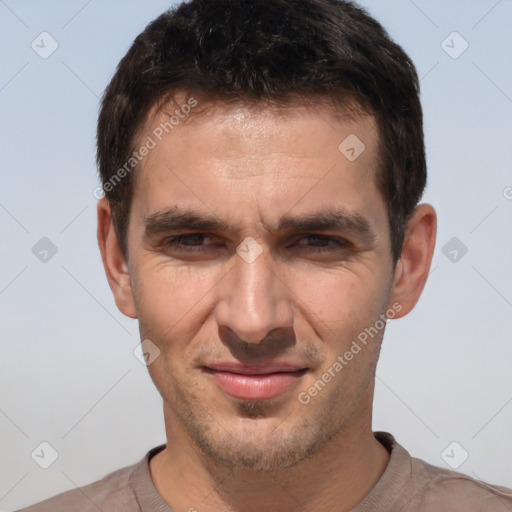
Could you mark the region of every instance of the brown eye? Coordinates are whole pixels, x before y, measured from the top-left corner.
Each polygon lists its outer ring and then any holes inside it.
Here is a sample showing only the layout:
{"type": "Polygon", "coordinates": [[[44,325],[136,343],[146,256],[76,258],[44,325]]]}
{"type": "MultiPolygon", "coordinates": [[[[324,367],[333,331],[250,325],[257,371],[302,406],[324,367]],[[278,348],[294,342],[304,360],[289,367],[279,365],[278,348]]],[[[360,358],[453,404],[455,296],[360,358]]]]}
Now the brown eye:
{"type": "Polygon", "coordinates": [[[327,252],[341,249],[345,248],[349,246],[349,244],[346,240],[328,236],[324,235],[310,235],[300,238],[297,245],[302,246],[307,245],[315,251],[313,252],[327,252]],[[302,241],[309,241],[309,243],[303,244],[302,241]]]}
{"type": "Polygon", "coordinates": [[[164,247],[169,249],[195,253],[203,252],[209,247],[201,244],[205,239],[209,238],[206,234],[194,233],[192,234],[184,234],[167,238],[163,243],[164,247]]]}

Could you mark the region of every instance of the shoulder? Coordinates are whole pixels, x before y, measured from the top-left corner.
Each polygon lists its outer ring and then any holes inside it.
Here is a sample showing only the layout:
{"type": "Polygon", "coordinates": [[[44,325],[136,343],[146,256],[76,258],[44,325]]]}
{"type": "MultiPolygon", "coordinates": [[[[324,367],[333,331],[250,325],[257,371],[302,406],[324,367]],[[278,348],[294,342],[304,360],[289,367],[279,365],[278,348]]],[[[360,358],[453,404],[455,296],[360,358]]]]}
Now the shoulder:
{"type": "Polygon", "coordinates": [[[510,512],[512,508],[512,489],[483,482],[458,472],[434,466],[420,459],[411,457],[411,472],[414,478],[418,483],[416,496],[411,496],[410,504],[414,510],[421,510],[426,512],[444,510],[449,510],[453,512],[510,512]]]}
{"type": "Polygon", "coordinates": [[[359,512],[388,511],[401,512],[512,512],[512,489],[489,484],[458,472],[432,465],[421,459],[414,457],[387,432],[374,432],[375,437],[387,448],[391,455],[387,468],[379,481],[368,495],[355,510],[359,512]]]}
{"type": "Polygon", "coordinates": [[[97,481],[76,489],[70,490],[41,502],[19,510],[16,512],[67,512],[71,511],[78,512],[96,512],[100,509],[105,512],[129,512],[140,509],[132,507],[137,503],[133,489],[130,481],[133,474],[141,463],[140,463],[117,470],[97,481]]]}

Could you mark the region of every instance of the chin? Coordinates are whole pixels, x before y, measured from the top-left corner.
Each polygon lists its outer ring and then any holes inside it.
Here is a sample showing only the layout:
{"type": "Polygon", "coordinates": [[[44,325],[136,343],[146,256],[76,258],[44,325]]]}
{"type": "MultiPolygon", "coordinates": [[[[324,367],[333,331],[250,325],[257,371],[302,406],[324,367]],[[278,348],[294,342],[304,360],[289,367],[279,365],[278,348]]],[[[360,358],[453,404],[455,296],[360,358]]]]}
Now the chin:
{"type": "Polygon", "coordinates": [[[262,443],[257,441],[255,442],[250,441],[238,443],[226,444],[217,442],[213,443],[206,442],[202,444],[201,449],[211,459],[233,468],[239,468],[259,472],[270,472],[291,467],[298,463],[309,455],[308,451],[298,449],[296,443],[283,443],[278,446],[268,445],[271,443],[262,443]]]}
{"type": "MultiPolygon", "coordinates": [[[[328,441],[329,437],[322,429],[301,418],[300,423],[294,425],[289,422],[290,418],[264,417],[257,416],[253,418],[248,415],[242,418],[231,419],[225,422],[221,420],[213,425],[197,425],[191,434],[200,451],[209,459],[232,468],[240,468],[260,472],[270,472],[292,467],[317,452],[328,441]]],[[[252,410],[255,414],[260,412],[258,403],[250,405],[244,405],[244,410],[252,410]]]]}

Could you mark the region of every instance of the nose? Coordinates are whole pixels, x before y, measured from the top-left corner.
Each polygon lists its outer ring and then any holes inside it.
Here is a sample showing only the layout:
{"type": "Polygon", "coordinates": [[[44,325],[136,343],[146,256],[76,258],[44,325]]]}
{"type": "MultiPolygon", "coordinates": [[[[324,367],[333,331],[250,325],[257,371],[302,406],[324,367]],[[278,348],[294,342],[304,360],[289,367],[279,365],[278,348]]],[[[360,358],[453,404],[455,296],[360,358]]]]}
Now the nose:
{"type": "Polygon", "coordinates": [[[294,318],[292,304],[293,293],[279,274],[279,266],[274,260],[266,248],[255,260],[246,260],[238,254],[234,255],[233,269],[217,284],[217,298],[215,312],[217,324],[222,330],[227,328],[242,341],[251,344],[258,344],[271,336],[272,331],[279,330],[289,331],[292,326],[294,318]]]}

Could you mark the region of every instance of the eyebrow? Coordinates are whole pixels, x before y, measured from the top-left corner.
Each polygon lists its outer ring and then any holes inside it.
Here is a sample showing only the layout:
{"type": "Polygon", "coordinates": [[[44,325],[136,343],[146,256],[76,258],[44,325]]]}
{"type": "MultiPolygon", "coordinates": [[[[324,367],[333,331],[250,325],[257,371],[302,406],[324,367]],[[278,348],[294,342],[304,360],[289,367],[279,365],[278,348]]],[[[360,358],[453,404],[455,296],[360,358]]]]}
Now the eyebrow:
{"type": "MultiPolygon", "coordinates": [[[[376,235],[369,221],[360,214],[343,208],[327,209],[312,213],[293,215],[287,214],[280,218],[276,227],[269,229],[274,232],[306,232],[329,231],[346,232],[359,237],[367,243],[374,243],[376,235]]],[[[178,209],[174,208],[150,214],[145,220],[145,234],[149,237],[168,232],[187,230],[217,232],[235,231],[236,227],[230,222],[219,218],[213,215],[198,212],[188,209],[178,209]]]]}

